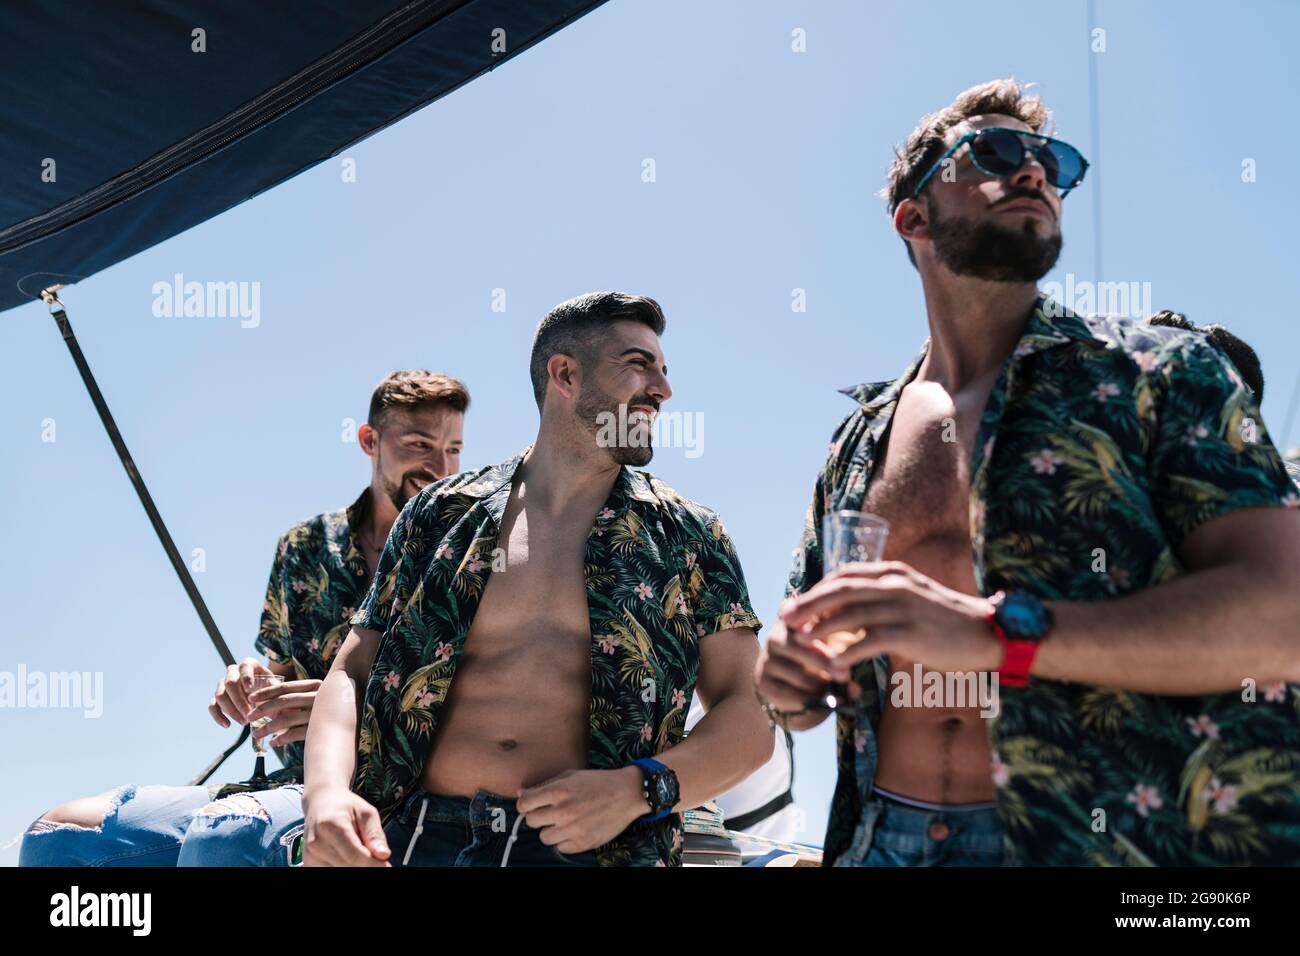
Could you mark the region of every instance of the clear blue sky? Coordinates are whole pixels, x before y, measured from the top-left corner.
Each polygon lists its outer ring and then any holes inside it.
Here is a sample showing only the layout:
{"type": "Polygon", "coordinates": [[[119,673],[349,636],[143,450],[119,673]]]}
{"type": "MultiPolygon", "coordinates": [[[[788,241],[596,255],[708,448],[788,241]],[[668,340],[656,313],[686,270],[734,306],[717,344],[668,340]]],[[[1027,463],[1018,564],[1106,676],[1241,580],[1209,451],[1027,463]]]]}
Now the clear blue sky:
{"type": "MultiPolygon", "coordinates": [[[[655,296],[670,319],[664,341],[676,409],[704,414],[704,454],[663,449],[649,468],[684,493],[720,511],[737,543],[757,611],[771,621],[828,435],[851,406],[835,387],[896,376],[926,336],[921,289],[877,196],[892,150],[918,119],[973,83],[1008,75],[1036,83],[1056,113],[1059,133],[1094,160],[1087,116],[1089,30],[1083,1],[1063,3],[612,1],[533,50],[351,150],[358,181],[344,184],[335,160],[64,292],[83,347],[182,553],[203,547],[208,567],[196,580],[237,657],[250,652],[276,537],[295,520],[349,503],[369,477],[364,454],[339,439],[343,418],[363,419],[371,387],[393,367],[427,367],[455,373],[472,389],[465,467],[512,456],[532,438],[536,422],[526,371],[532,329],[550,305],[585,290],[617,289],[655,296]],[[261,326],[242,330],[235,319],[154,318],[152,285],[181,272],[188,279],[261,283],[261,326]],[[793,28],[807,30],[807,53],[791,52],[793,28]],[[806,289],[807,312],[790,311],[794,288],[806,289]],[[506,289],[507,312],[491,311],[493,289],[506,289]],[[657,182],[641,181],[643,159],[655,159],[657,182]]],[[[231,739],[204,712],[221,667],[152,533],[44,307],[35,303],[0,317],[0,445],[6,452],[0,491],[10,508],[0,598],[11,611],[0,648],[0,670],[103,671],[105,700],[100,720],[65,711],[0,710],[0,846],[51,804],[127,782],[184,782],[231,739]],[[57,442],[41,442],[43,419],[56,420],[57,442]]],[[[1154,304],[1231,327],[1259,349],[1268,383],[1263,415],[1278,444],[1300,442],[1300,429],[1279,435],[1300,364],[1294,325],[1298,131],[1291,117],[1300,77],[1293,46],[1300,8],[1282,0],[1244,5],[1098,0],[1107,49],[1100,59],[1105,279],[1151,283],[1154,304]],[[1241,182],[1245,158],[1256,160],[1257,182],[1241,182]]],[[[809,840],[820,841],[833,780],[832,735],[827,725],[798,739],[796,794],[809,813],[809,840]]],[[[1064,254],[1050,279],[1093,279],[1092,183],[1067,199],[1064,254]]],[[[222,770],[224,780],[245,777],[252,761],[243,751],[222,770]]]]}

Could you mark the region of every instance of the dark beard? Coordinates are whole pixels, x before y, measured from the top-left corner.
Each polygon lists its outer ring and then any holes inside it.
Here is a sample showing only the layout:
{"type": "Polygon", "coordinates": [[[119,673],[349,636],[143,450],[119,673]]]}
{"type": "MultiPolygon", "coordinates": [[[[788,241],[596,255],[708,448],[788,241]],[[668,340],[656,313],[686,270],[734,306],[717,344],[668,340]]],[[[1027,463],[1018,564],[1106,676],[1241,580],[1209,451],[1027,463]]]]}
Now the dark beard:
{"type": "MultiPolygon", "coordinates": [[[[584,382],[575,407],[576,416],[592,434],[593,442],[607,426],[602,415],[613,416],[616,439],[621,404],[602,392],[593,384],[584,382]]],[[[601,446],[616,464],[642,467],[651,461],[654,453],[649,434],[647,432],[644,446],[630,444],[622,445],[617,443],[601,446]]],[[[626,405],[645,404],[657,409],[658,402],[639,395],[626,405]]],[[[629,439],[632,429],[628,427],[629,439]]]]}
{"type": "Polygon", "coordinates": [[[1061,234],[1046,236],[1039,234],[1034,220],[1027,220],[1020,230],[1009,229],[993,221],[974,222],[957,217],[940,220],[934,206],[927,198],[931,219],[931,231],[936,257],[948,269],[956,274],[997,282],[1036,282],[1049,272],[1058,259],[1062,245],[1061,234]]]}
{"type": "Polygon", "coordinates": [[[406,478],[421,478],[432,482],[435,478],[425,472],[409,472],[401,476],[395,485],[390,481],[383,469],[382,456],[379,456],[377,463],[382,490],[400,513],[413,495],[406,491],[406,478]]]}

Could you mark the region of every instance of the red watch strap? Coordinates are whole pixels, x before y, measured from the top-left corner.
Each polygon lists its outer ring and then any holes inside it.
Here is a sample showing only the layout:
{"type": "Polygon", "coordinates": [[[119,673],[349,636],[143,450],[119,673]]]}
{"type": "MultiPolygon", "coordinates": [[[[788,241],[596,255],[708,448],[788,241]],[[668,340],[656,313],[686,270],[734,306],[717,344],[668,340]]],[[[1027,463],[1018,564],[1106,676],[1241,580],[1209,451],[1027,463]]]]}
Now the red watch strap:
{"type": "Polygon", "coordinates": [[[1027,685],[1028,676],[1039,647],[1039,641],[1011,640],[990,613],[989,621],[1003,650],[1003,660],[998,672],[1000,684],[1013,687],[1022,687],[1027,685]]]}

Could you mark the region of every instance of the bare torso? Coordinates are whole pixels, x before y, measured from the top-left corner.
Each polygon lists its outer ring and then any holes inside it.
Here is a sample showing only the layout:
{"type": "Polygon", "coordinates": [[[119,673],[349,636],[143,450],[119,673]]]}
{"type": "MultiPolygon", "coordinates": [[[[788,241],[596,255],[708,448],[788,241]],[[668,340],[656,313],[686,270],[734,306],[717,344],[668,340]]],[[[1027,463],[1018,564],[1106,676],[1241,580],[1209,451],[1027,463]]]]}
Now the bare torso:
{"type": "MultiPolygon", "coordinates": [[[[902,561],[946,586],[963,593],[977,594],[969,533],[969,467],[978,424],[992,384],[975,383],[953,395],[936,382],[911,382],[902,392],[862,508],[891,522],[884,559],[902,561]]],[[[914,798],[946,803],[963,803],[993,799],[986,725],[977,707],[893,707],[887,701],[879,729],[879,760],[875,782],[882,788],[914,798]]],[[[890,676],[901,670],[911,678],[914,662],[891,654],[890,676]]]]}
{"type": "Polygon", "coordinates": [[[498,546],[505,549],[506,569],[492,572],[460,658],[424,773],[424,787],[436,794],[470,796],[481,789],[513,798],[520,787],[535,785],[563,771],[587,767],[591,642],[584,572],[585,543],[600,501],[579,505],[558,519],[524,507],[516,484],[504,512],[498,546]]]}

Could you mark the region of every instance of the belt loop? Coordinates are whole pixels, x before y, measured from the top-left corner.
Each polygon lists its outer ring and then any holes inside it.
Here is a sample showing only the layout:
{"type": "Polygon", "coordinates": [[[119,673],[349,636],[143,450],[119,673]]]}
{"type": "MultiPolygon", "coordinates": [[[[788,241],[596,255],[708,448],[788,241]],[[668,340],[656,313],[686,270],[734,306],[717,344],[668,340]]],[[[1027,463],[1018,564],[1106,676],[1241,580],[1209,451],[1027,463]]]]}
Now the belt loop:
{"type": "Polygon", "coordinates": [[[402,863],[403,867],[407,866],[411,857],[416,842],[423,830],[423,824],[427,810],[429,795],[426,793],[423,797],[422,802],[415,829],[407,848],[402,863]]]}

